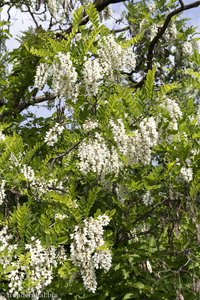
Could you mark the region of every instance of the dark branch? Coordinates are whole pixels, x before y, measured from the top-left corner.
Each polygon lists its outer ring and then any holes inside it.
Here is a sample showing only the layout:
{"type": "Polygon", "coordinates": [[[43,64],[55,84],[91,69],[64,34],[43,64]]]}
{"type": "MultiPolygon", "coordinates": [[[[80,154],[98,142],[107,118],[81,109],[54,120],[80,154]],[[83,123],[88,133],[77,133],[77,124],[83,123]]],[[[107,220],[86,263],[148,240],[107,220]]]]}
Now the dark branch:
{"type": "MultiPolygon", "coordinates": [[[[93,2],[95,3],[94,4],[98,12],[100,12],[104,10],[108,5],[113,4],[119,3],[127,1],[128,0],[97,0],[93,2]]],[[[84,16],[79,25],[79,26],[87,24],[89,20],[89,18],[87,15],[85,18],[84,16]]],[[[67,29],[62,32],[65,34],[69,34],[72,30],[72,25],[69,25],[71,26],[67,29]]],[[[64,37],[62,33],[57,33],[57,35],[55,35],[59,38],[60,37],[64,37]]]]}
{"type": "Polygon", "coordinates": [[[182,8],[183,7],[185,6],[182,0],[179,0],[179,2],[182,8]]]}
{"type": "Polygon", "coordinates": [[[197,1],[187,5],[184,5],[174,10],[170,13],[167,16],[164,22],[162,27],[160,28],[159,29],[157,34],[150,43],[147,55],[147,67],[145,76],[136,84],[135,83],[134,87],[142,87],[143,84],[146,78],[148,71],[152,69],[154,52],[154,49],[165,32],[171,20],[174,16],[179,14],[184,11],[200,6],[200,0],[198,1],[197,1]]]}
{"type": "Polygon", "coordinates": [[[130,29],[130,26],[128,26],[121,28],[117,29],[113,29],[112,32],[114,33],[118,33],[126,31],[130,29]]]}
{"type": "Polygon", "coordinates": [[[32,101],[27,102],[23,102],[18,105],[17,109],[19,113],[21,112],[25,109],[32,105],[38,104],[46,101],[51,101],[56,99],[56,98],[55,94],[47,92],[45,94],[37,97],[34,97],[30,100],[32,101]]]}

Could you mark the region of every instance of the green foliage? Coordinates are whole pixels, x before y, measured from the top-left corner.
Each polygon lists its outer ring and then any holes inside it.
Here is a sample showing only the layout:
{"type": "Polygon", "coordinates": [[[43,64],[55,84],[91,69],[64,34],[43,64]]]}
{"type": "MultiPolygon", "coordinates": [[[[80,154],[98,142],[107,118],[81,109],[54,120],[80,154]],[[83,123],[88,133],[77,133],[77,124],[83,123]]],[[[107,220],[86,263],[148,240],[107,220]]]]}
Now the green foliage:
{"type": "MultiPolygon", "coordinates": [[[[31,278],[31,271],[36,265],[30,265],[32,257],[27,245],[33,245],[36,238],[49,253],[52,249],[63,250],[66,255],[64,261],[60,258],[55,266],[51,266],[51,280],[41,288],[44,292],[55,293],[62,299],[148,299],[157,300],[199,299],[200,267],[199,263],[200,241],[200,173],[199,136],[200,57],[194,28],[187,25],[187,20],[176,15],[170,22],[166,31],[158,40],[152,52],[153,58],[149,57],[151,42],[162,26],[169,12],[180,6],[178,1],[156,0],[150,5],[150,1],[125,2],[126,11],[115,25],[116,33],[102,22],[97,4],[80,2],[72,17],[68,15],[68,7],[59,24],[46,1],[46,7],[51,18],[48,29],[40,25],[25,32],[19,40],[19,47],[10,52],[5,47],[5,40],[11,37],[5,22],[0,22],[0,46],[4,46],[0,54],[0,167],[0,236],[3,229],[8,228],[8,245],[3,236],[0,242],[0,293],[10,291],[11,274],[22,265],[26,274],[23,284],[23,291],[38,285],[43,275],[34,282],[31,278]],[[76,257],[78,264],[71,255],[73,242],[78,235],[78,230],[84,230],[79,243],[87,243],[90,248],[92,226],[88,232],[84,231],[86,221],[97,220],[103,215],[107,216],[111,222],[101,231],[104,242],[96,248],[97,253],[107,253],[110,249],[112,256],[112,267],[106,272],[96,267],[97,290],[93,294],[83,282],[84,269],[80,260],[86,256],[76,257]],[[118,46],[136,54],[136,68],[117,66],[116,60],[112,72],[108,73],[109,61],[114,61],[117,51],[112,44],[107,52],[101,49],[105,59],[104,65],[98,51],[100,42],[111,34],[115,36],[118,46]],[[49,76],[41,90],[34,86],[34,79],[41,62],[51,67],[58,52],[70,54],[70,62],[63,72],[47,70],[49,76]],[[62,92],[66,88],[68,93],[77,85],[77,96],[54,96],[56,84],[62,92]],[[36,107],[40,102],[45,106],[45,113],[39,117],[31,111],[31,106],[36,107]],[[68,85],[70,80],[70,63],[76,72],[72,86],[68,85]],[[128,27],[122,29],[116,27],[123,19],[128,27]],[[84,69],[84,62],[89,60],[91,69],[84,69]],[[46,118],[47,108],[52,115],[46,118]],[[108,53],[112,53],[114,57],[108,57],[108,53]],[[52,80],[58,74],[57,81],[52,80]],[[92,69],[94,62],[97,67],[92,69]],[[72,20],[70,25],[66,20],[72,20]]],[[[38,20],[36,9],[31,1],[25,2],[38,20]]],[[[9,6],[21,7],[21,1],[13,1],[9,6]]],[[[58,1],[60,17],[62,9],[62,1],[58,1]]],[[[93,263],[87,261],[86,267],[93,263]]],[[[122,57],[117,58],[123,63],[122,57]]]]}

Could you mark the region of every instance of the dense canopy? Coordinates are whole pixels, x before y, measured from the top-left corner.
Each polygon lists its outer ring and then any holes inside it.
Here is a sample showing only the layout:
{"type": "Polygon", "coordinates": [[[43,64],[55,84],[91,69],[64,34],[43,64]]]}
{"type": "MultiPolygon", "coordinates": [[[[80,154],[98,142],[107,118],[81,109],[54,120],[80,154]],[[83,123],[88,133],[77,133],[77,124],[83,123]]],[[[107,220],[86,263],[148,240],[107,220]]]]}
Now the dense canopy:
{"type": "Polygon", "coordinates": [[[200,298],[200,130],[200,72],[199,33],[181,13],[185,11],[199,9],[200,1],[154,0],[125,1],[113,0],[80,1],[76,0],[0,0],[0,6],[6,18],[0,22],[0,220],[0,299],[111,299],[194,300],[200,298]],[[6,48],[7,42],[11,38],[10,23],[13,11],[19,11],[32,19],[32,27],[25,30],[18,40],[19,46],[13,50],[6,48]],[[45,108],[43,117],[33,113],[33,108],[39,106],[45,108]]]}

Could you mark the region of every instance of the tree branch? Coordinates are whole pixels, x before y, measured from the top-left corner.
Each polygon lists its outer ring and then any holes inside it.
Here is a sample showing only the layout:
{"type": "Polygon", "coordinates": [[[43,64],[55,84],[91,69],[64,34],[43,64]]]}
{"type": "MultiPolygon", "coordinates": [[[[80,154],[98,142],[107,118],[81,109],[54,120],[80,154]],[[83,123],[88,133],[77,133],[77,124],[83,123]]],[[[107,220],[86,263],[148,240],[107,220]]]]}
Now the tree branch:
{"type": "Polygon", "coordinates": [[[56,98],[55,94],[48,92],[44,93],[46,94],[40,96],[34,97],[30,100],[32,101],[27,102],[23,102],[18,105],[17,109],[19,113],[23,111],[25,109],[32,105],[38,104],[43,102],[48,101],[55,100],[56,98]]]}
{"type": "Polygon", "coordinates": [[[169,13],[166,18],[163,24],[163,26],[159,29],[157,34],[156,35],[150,43],[147,55],[147,67],[145,76],[136,84],[135,83],[134,87],[142,87],[143,84],[146,78],[148,71],[152,69],[153,61],[154,49],[155,47],[158,43],[161,37],[162,37],[166,30],[172,18],[173,17],[183,12],[184,11],[200,6],[200,0],[197,1],[187,5],[180,5],[182,6],[178,8],[169,13]]]}
{"type": "MultiPolygon", "coordinates": [[[[100,12],[108,6],[108,5],[113,4],[121,3],[126,1],[128,0],[95,0],[94,3],[95,6],[98,12],[100,12]]],[[[61,33],[57,33],[56,36],[56,37],[60,38],[58,37],[63,37],[63,33],[67,34],[71,33],[72,29],[72,25],[70,25],[70,27],[65,30],[61,33]]],[[[89,17],[87,16],[85,16],[81,21],[79,25],[79,26],[87,24],[89,20],[89,17]]]]}

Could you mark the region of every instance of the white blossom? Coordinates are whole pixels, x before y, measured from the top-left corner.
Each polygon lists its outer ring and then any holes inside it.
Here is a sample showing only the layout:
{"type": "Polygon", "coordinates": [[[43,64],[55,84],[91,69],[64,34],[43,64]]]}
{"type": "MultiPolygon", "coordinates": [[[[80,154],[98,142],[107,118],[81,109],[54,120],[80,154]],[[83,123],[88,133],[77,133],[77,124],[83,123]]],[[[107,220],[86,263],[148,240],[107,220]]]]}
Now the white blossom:
{"type": "Polygon", "coordinates": [[[147,271],[148,269],[149,273],[152,273],[152,267],[148,259],[146,262],[147,271]]]}
{"type": "Polygon", "coordinates": [[[73,263],[80,268],[81,274],[85,288],[94,293],[95,293],[97,286],[97,281],[95,271],[95,269],[102,269],[107,272],[110,269],[112,260],[111,252],[107,249],[101,250],[100,247],[105,245],[105,242],[103,238],[103,234],[104,232],[103,227],[108,225],[110,220],[108,216],[102,215],[95,219],[91,217],[84,220],[84,228],[76,226],[73,234],[70,235],[73,241],[70,247],[71,257],[73,263]]]}
{"type": "Polygon", "coordinates": [[[49,70],[50,68],[48,64],[44,63],[40,63],[37,67],[36,72],[34,86],[38,87],[38,89],[42,89],[46,83],[49,76],[49,70]]]}
{"type": "Polygon", "coordinates": [[[5,187],[5,180],[2,180],[0,184],[0,204],[1,206],[6,198],[5,187]]]}
{"type": "Polygon", "coordinates": [[[144,205],[148,206],[152,204],[153,204],[153,197],[151,195],[150,191],[147,191],[142,197],[142,201],[144,205]]]}
{"type": "Polygon", "coordinates": [[[156,129],[156,124],[154,118],[150,116],[150,118],[143,119],[139,125],[139,129],[134,131],[130,134],[127,134],[122,120],[120,119],[117,120],[117,124],[111,120],[110,124],[114,139],[117,145],[119,150],[127,159],[127,163],[130,164],[141,162],[145,164],[149,163],[151,158],[151,148],[157,144],[158,138],[158,133],[156,129]]]}
{"type": "Polygon", "coordinates": [[[46,192],[48,189],[48,185],[44,180],[43,178],[37,178],[33,169],[25,164],[22,168],[21,171],[29,183],[31,188],[32,188],[33,193],[37,195],[37,196],[41,196],[46,193],[46,192]]]}
{"type": "Polygon", "coordinates": [[[56,219],[62,220],[67,218],[68,216],[66,214],[56,213],[54,217],[56,219]]]}
{"type": "Polygon", "coordinates": [[[106,144],[105,140],[103,138],[99,133],[95,133],[95,137],[94,139],[90,138],[89,139],[88,141],[83,141],[80,145],[78,149],[78,155],[80,159],[79,165],[80,171],[84,174],[86,174],[90,172],[94,172],[95,173],[103,178],[107,174],[113,173],[117,175],[122,167],[122,164],[119,159],[117,152],[112,146],[111,151],[106,144]]]}
{"type": "Polygon", "coordinates": [[[187,182],[189,182],[193,180],[193,172],[192,168],[190,168],[182,167],[180,171],[180,174],[183,179],[187,182]]]}
{"type": "Polygon", "coordinates": [[[70,53],[68,52],[65,54],[60,52],[55,56],[51,71],[52,73],[52,89],[56,96],[61,98],[63,97],[70,98],[74,101],[75,101],[78,95],[78,90],[77,77],[78,75],[70,57],[70,53]]]}
{"type": "MultiPolygon", "coordinates": [[[[32,295],[32,299],[38,300],[41,294],[46,286],[50,285],[52,281],[54,268],[59,264],[66,260],[66,256],[65,251],[63,247],[56,249],[53,245],[48,248],[44,248],[41,244],[40,240],[36,239],[33,237],[31,238],[32,244],[25,244],[25,249],[30,256],[30,259],[25,266],[17,255],[8,251],[10,246],[7,242],[4,248],[7,248],[7,252],[12,255],[10,259],[10,265],[14,268],[8,273],[9,285],[9,294],[15,298],[19,296],[24,293],[24,288],[25,288],[25,292],[32,295]],[[28,281],[29,285],[25,287],[23,284],[28,281]]],[[[6,229],[4,233],[8,230],[6,229]]],[[[0,236],[2,236],[1,231],[0,236]]],[[[1,259],[0,262],[1,265],[1,259]]]]}
{"type": "Polygon", "coordinates": [[[85,132],[89,132],[98,127],[98,122],[88,119],[87,119],[82,126],[83,126],[83,128],[85,132]]]}
{"type": "Polygon", "coordinates": [[[187,55],[192,55],[193,53],[193,48],[191,42],[187,41],[183,43],[182,46],[183,53],[187,55]]]}
{"type": "Polygon", "coordinates": [[[0,129],[0,141],[4,141],[5,140],[5,136],[0,129]]]}
{"type": "Polygon", "coordinates": [[[119,73],[119,71],[126,71],[128,72],[134,70],[136,65],[136,57],[132,50],[132,48],[122,48],[115,40],[113,35],[108,35],[110,36],[103,37],[101,41],[98,42],[98,46],[97,53],[99,60],[99,64],[100,64],[105,76],[110,80],[114,80],[116,71],[119,73]]]}
{"type": "Polygon", "coordinates": [[[174,100],[167,98],[166,98],[161,105],[162,108],[166,109],[169,113],[170,119],[171,117],[171,123],[170,121],[169,127],[174,130],[178,130],[178,121],[182,116],[182,112],[177,102],[174,100]]]}
{"type": "Polygon", "coordinates": [[[44,139],[45,143],[47,143],[48,146],[54,146],[55,143],[57,143],[59,135],[61,135],[65,128],[64,126],[58,123],[56,123],[46,134],[46,135],[44,139]]]}
{"type": "Polygon", "coordinates": [[[158,32],[158,25],[156,24],[152,24],[150,27],[150,33],[149,34],[151,42],[157,34],[158,32]]]}
{"type": "Polygon", "coordinates": [[[35,182],[35,173],[33,169],[29,166],[28,166],[25,164],[24,164],[21,170],[21,171],[26,179],[31,182],[35,182]]]}
{"type": "Polygon", "coordinates": [[[103,70],[99,62],[99,60],[100,59],[96,58],[92,60],[90,59],[85,61],[84,66],[84,79],[86,87],[86,94],[90,96],[94,94],[95,96],[98,92],[98,89],[100,84],[103,77],[103,70]]]}

